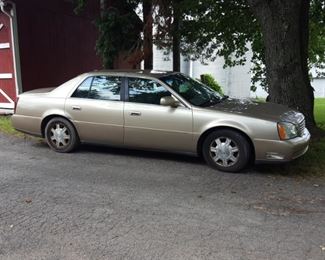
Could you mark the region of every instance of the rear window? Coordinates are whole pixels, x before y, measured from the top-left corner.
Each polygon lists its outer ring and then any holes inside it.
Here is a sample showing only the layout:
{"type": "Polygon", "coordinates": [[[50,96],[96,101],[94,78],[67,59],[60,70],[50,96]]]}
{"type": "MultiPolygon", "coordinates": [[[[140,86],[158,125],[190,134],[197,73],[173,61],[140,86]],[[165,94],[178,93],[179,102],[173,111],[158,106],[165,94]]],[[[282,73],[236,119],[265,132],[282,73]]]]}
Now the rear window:
{"type": "Polygon", "coordinates": [[[84,98],[104,100],[108,100],[117,101],[121,100],[120,93],[121,92],[122,78],[118,77],[110,76],[92,76],[94,77],[89,77],[82,82],[75,91],[72,95],[72,97],[79,98],[84,98]]]}

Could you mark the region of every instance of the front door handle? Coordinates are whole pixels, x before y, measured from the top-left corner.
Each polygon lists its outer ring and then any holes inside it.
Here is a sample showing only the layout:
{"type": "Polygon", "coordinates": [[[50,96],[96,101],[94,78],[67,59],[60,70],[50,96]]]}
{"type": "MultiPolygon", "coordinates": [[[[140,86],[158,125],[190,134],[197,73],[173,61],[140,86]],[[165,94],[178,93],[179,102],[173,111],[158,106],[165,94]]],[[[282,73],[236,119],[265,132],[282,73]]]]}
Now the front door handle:
{"type": "Polygon", "coordinates": [[[81,107],[79,106],[72,106],[72,109],[75,110],[81,110],[81,107]]]}
{"type": "Polygon", "coordinates": [[[129,113],[131,114],[129,115],[134,116],[141,116],[141,112],[138,112],[134,111],[129,113]]]}

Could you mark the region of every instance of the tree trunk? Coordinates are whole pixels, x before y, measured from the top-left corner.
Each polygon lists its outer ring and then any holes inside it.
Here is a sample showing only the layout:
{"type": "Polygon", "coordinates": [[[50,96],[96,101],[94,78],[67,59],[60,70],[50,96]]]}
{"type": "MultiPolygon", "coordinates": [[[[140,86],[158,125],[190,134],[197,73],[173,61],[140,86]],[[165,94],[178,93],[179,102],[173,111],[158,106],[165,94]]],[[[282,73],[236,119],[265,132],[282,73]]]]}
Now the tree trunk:
{"type": "Polygon", "coordinates": [[[308,128],[315,128],[315,122],[313,113],[314,101],[314,96],[308,75],[308,68],[307,64],[308,54],[309,11],[310,0],[296,0],[292,1],[274,0],[264,1],[266,0],[247,0],[251,8],[260,24],[262,31],[265,50],[266,75],[268,84],[270,101],[281,104],[287,105],[292,108],[300,111],[305,115],[308,128]]]}
{"type": "Polygon", "coordinates": [[[107,8],[107,1],[105,0],[100,0],[100,9],[101,17],[103,17],[104,13],[107,8]]]}
{"type": "Polygon", "coordinates": [[[180,22],[181,16],[178,4],[178,0],[173,0],[173,21],[172,30],[173,44],[172,48],[173,56],[173,71],[180,71],[180,31],[179,33],[180,26],[180,22]]]}
{"type": "Polygon", "coordinates": [[[153,28],[152,7],[152,0],[143,0],[143,9],[144,27],[144,31],[143,29],[144,35],[143,49],[144,55],[144,69],[148,70],[152,70],[153,68],[153,28]]]}

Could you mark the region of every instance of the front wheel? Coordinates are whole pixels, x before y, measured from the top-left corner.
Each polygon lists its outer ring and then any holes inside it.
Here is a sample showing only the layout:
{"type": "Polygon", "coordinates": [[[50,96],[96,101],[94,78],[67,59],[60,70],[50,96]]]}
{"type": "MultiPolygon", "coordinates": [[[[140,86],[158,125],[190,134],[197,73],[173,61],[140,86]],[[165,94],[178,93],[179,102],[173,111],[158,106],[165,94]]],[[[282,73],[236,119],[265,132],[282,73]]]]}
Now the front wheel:
{"type": "Polygon", "coordinates": [[[76,131],[73,125],[67,120],[63,118],[57,117],[55,117],[48,122],[45,129],[45,138],[48,144],[51,149],[57,152],[63,153],[67,153],[70,152],[75,149],[79,142],[79,139],[76,131]]]}
{"type": "Polygon", "coordinates": [[[249,143],[245,137],[241,134],[235,131],[226,129],[217,130],[209,134],[203,142],[202,151],[203,156],[208,165],[216,169],[227,172],[237,172],[243,169],[248,165],[250,158],[250,154],[251,148],[249,143]]]}

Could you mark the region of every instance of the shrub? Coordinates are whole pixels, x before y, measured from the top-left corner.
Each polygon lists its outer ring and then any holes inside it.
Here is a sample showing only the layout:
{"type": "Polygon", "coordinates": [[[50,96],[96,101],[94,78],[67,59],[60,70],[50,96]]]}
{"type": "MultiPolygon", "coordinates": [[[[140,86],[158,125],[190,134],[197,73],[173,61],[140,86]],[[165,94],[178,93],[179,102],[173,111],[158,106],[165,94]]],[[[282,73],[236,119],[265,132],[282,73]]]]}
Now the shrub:
{"type": "Polygon", "coordinates": [[[223,91],[222,88],[213,77],[212,75],[208,74],[204,74],[200,75],[200,81],[204,84],[208,86],[219,93],[223,95],[223,91]]]}

